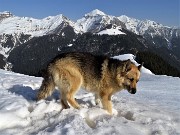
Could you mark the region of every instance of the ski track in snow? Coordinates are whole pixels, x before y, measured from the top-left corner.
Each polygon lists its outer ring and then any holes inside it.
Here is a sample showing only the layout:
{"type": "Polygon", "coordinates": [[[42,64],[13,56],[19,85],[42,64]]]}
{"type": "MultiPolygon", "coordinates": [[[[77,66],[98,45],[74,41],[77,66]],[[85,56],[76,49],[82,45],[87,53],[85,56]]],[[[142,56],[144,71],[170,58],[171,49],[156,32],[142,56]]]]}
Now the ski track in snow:
{"type": "Polygon", "coordinates": [[[93,94],[87,92],[81,89],[76,96],[77,101],[83,106],[82,109],[78,110],[72,108],[63,110],[59,100],[59,95],[58,91],[55,91],[52,96],[47,99],[36,102],[36,94],[41,84],[42,78],[37,78],[0,70],[0,135],[23,135],[27,134],[50,135],[48,134],[57,135],[83,135],[98,134],[128,135],[176,135],[180,134],[180,104],[179,106],[180,98],[180,79],[166,76],[158,76],[151,74],[147,74],[143,73],[138,85],[138,92],[134,95],[129,94],[127,91],[123,91],[116,94],[112,97],[114,112],[113,116],[108,115],[108,113],[100,107],[95,105],[93,94]]]}

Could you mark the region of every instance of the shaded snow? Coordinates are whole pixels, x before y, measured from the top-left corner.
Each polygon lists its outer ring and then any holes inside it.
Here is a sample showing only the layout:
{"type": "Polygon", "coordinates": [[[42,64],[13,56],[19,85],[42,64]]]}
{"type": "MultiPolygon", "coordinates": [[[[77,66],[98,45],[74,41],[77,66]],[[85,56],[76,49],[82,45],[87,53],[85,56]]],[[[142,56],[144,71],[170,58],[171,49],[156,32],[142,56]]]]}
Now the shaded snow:
{"type": "MultiPolygon", "coordinates": [[[[138,89],[137,94],[133,95],[130,94],[125,90],[116,94],[112,97],[114,112],[114,116],[109,116],[105,110],[100,107],[95,105],[94,95],[83,90],[80,90],[76,96],[77,100],[83,108],[78,110],[72,108],[63,110],[59,100],[59,95],[58,91],[55,91],[52,96],[47,99],[36,102],[36,94],[41,84],[42,78],[33,77],[0,70],[0,134],[5,135],[22,135],[27,134],[50,135],[48,134],[57,135],[85,135],[98,134],[102,135],[106,134],[131,135],[129,134],[138,135],[176,135],[180,134],[180,103],[180,78],[164,76],[159,76],[151,74],[143,73],[137,87],[138,89]]],[[[125,59],[132,58],[133,55],[128,54],[127,57],[121,56],[125,59]]]]}

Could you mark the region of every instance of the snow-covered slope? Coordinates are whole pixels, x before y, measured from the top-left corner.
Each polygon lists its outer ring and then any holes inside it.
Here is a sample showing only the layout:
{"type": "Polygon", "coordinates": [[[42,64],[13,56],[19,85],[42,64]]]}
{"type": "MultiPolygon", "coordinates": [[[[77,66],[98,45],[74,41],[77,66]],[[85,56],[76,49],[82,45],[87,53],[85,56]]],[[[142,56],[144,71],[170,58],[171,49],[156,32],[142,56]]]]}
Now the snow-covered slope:
{"type": "Polygon", "coordinates": [[[3,19],[0,23],[0,33],[3,34],[14,34],[14,33],[18,34],[22,33],[27,34],[34,36],[41,36],[46,34],[52,31],[57,28],[60,24],[64,22],[73,27],[74,23],[70,20],[61,14],[56,16],[51,16],[41,19],[36,19],[29,17],[24,17],[12,16],[8,18],[3,19]]]}
{"type": "MultiPolygon", "coordinates": [[[[137,135],[145,135],[149,134],[158,135],[180,135],[180,103],[180,79],[166,76],[158,76],[144,72],[142,73],[140,81],[138,83],[138,90],[137,94],[133,95],[130,94],[125,90],[117,94],[112,97],[114,111],[114,115],[110,116],[100,107],[95,105],[94,97],[91,93],[87,93],[83,90],[76,94],[76,98],[83,107],[82,109],[78,110],[72,108],[63,110],[59,100],[58,92],[56,91],[51,98],[37,102],[36,101],[36,94],[41,84],[42,78],[37,78],[0,70],[0,134],[5,135],[19,135],[30,134],[47,135],[51,134],[56,135],[60,135],[64,134],[71,135],[97,135],[111,134],[126,135],[130,134],[137,135]]],[[[133,55],[127,55],[115,57],[122,59],[133,59],[133,55]]]]}
{"type": "Polygon", "coordinates": [[[75,32],[78,33],[91,32],[96,33],[107,28],[110,25],[114,25],[122,28],[126,28],[139,35],[139,34],[142,35],[146,33],[146,31],[152,29],[155,35],[156,34],[166,36],[166,38],[172,37],[174,35],[178,36],[180,35],[180,31],[175,28],[168,27],[150,20],[140,20],[128,17],[128,16],[123,15],[119,17],[111,16],[113,15],[108,15],[101,11],[97,9],[96,9],[86,14],[85,13],[84,17],[76,21],[76,23],[75,23],[66,17],[61,14],[56,16],[50,16],[43,19],[36,19],[29,17],[21,17],[15,16],[11,13],[7,11],[3,12],[0,12],[0,33],[3,34],[9,34],[20,33],[29,34],[33,36],[41,36],[45,34],[47,34],[57,28],[60,24],[64,22],[73,27],[75,32]],[[168,31],[171,30],[170,32],[168,31]]]}
{"type": "Polygon", "coordinates": [[[37,19],[30,17],[20,17],[13,15],[9,12],[8,11],[4,12],[1,12],[0,15],[0,54],[1,54],[6,58],[8,57],[10,52],[16,47],[28,41],[34,37],[37,37],[50,34],[59,34],[64,35],[64,32],[61,32],[66,28],[72,28],[72,30],[75,34],[79,33],[80,30],[76,27],[75,28],[75,23],[66,17],[61,14],[56,16],[51,16],[41,19],[37,19]],[[22,38],[23,35],[23,40],[22,38]]]}
{"type": "Polygon", "coordinates": [[[147,34],[151,35],[152,38],[156,36],[161,36],[167,40],[169,43],[170,41],[173,37],[177,37],[180,36],[180,29],[179,29],[175,27],[164,26],[164,25],[151,20],[140,20],[126,16],[127,15],[123,15],[117,18],[119,19],[119,20],[123,22],[126,26],[127,29],[139,35],[143,35],[143,36],[147,34]]]}
{"type": "Polygon", "coordinates": [[[56,16],[51,16],[41,19],[36,19],[29,17],[18,17],[7,11],[3,12],[0,12],[0,33],[9,34],[20,33],[29,34],[35,36],[41,36],[57,28],[61,23],[66,22],[66,23],[74,28],[76,33],[87,32],[99,32],[103,29],[104,29],[111,24],[111,25],[115,25],[124,28],[126,28],[139,35],[143,35],[149,28],[155,29],[156,34],[162,34],[166,36],[172,36],[172,34],[179,35],[179,31],[167,33],[169,29],[176,29],[178,28],[173,28],[166,26],[165,26],[154,21],[148,20],[140,20],[123,15],[119,17],[111,16],[113,15],[108,15],[101,11],[97,9],[96,9],[86,14],[85,14],[83,18],[79,19],[75,23],[66,17],[61,14],[56,16]]]}

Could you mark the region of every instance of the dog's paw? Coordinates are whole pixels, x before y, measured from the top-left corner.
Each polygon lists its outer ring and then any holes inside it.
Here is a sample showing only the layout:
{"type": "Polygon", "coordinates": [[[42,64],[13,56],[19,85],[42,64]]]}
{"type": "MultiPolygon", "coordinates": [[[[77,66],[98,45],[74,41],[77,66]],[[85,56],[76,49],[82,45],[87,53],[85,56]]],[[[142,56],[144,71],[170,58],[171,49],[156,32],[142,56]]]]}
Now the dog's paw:
{"type": "Polygon", "coordinates": [[[112,114],[113,116],[117,116],[118,115],[118,111],[116,109],[112,109],[112,114]]]}
{"type": "Polygon", "coordinates": [[[101,103],[100,99],[98,98],[96,99],[95,100],[95,104],[98,105],[101,103]]]}

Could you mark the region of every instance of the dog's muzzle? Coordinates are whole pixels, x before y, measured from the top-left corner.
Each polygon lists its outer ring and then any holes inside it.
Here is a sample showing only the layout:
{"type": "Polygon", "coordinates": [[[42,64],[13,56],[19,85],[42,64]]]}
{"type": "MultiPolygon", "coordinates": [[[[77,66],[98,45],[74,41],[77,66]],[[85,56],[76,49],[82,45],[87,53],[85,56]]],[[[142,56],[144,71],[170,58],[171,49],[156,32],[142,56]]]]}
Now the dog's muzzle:
{"type": "Polygon", "coordinates": [[[134,88],[130,89],[127,91],[132,94],[135,94],[136,93],[136,89],[134,88]]]}

